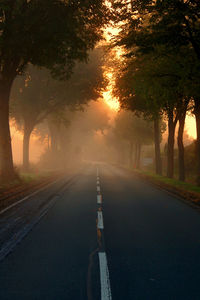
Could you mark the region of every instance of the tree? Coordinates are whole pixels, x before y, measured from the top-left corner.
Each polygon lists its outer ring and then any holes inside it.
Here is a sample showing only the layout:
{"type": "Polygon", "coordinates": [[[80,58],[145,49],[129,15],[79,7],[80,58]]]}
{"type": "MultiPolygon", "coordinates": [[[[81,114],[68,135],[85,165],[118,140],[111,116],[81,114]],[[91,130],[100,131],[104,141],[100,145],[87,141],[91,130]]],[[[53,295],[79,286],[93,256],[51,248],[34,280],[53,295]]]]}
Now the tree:
{"type": "Polygon", "coordinates": [[[174,118],[174,112],[177,112],[177,106],[169,107],[168,111],[169,115],[168,168],[168,176],[173,177],[173,148],[175,127],[180,116],[179,124],[180,126],[178,142],[179,150],[179,161],[180,179],[184,179],[184,162],[182,134],[184,126],[184,120],[185,116],[184,111],[187,106],[188,98],[194,100],[194,113],[196,118],[197,128],[197,160],[198,166],[197,183],[200,184],[200,113],[199,89],[200,43],[200,8],[198,0],[184,1],[185,0],[159,1],[146,0],[136,1],[131,1],[131,6],[129,1],[122,1],[115,0],[114,7],[120,7],[117,11],[117,20],[123,20],[122,29],[117,40],[117,45],[123,45],[129,56],[134,55],[135,51],[141,55],[151,54],[155,56],[158,48],[163,50],[159,53],[159,57],[168,57],[168,66],[166,67],[164,76],[170,78],[168,68],[174,68],[174,54],[180,54],[178,77],[177,76],[177,70],[172,74],[171,78],[179,81],[178,85],[182,91],[176,95],[179,99],[178,103],[179,113],[174,118]],[[182,113],[181,111],[184,104],[185,107],[182,113]],[[187,88],[191,91],[188,94],[187,88]],[[179,72],[181,67],[183,71],[179,72]]]}
{"type": "Polygon", "coordinates": [[[200,59],[200,42],[199,38],[200,34],[200,8],[198,0],[173,0],[169,1],[163,0],[152,0],[126,1],[113,0],[112,4],[115,11],[114,19],[118,21],[123,21],[122,28],[122,39],[118,40],[119,44],[124,45],[128,48],[135,44],[140,46],[140,51],[144,51],[145,53],[154,51],[155,47],[159,45],[164,45],[167,47],[168,51],[174,53],[174,51],[178,52],[183,46],[185,47],[192,48],[197,58],[200,59]]]}
{"type": "Polygon", "coordinates": [[[107,8],[102,0],[77,1],[49,0],[18,0],[12,1],[2,0],[0,6],[0,139],[2,163],[2,176],[3,180],[12,179],[15,175],[13,165],[9,124],[9,101],[11,89],[14,79],[23,72],[28,63],[50,69],[53,75],[62,79],[68,77],[76,60],[85,60],[87,57],[88,50],[92,49],[96,43],[100,40],[102,33],[102,27],[107,20],[107,8]]]}
{"type": "MultiPolygon", "coordinates": [[[[188,108],[189,99],[184,96],[184,91],[182,86],[181,77],[182,68],[180,68],[180,62],[182,58],[175,55],[172,55],[164,57],[159,57],[155,51],[154,55],[147,55],[148,62],[143,68],[139,70],[139,75],[140,81],[145,88],[148,98],[149,106],[151,102],[153,107],[149,110],[154,118],[154,122],[156,122],[156,114],[154,113],[160,111],[167,115],[168,128],[167,165],[167,177],[173,177],[174,171],[174,139],[177,122],[179,122],[178,142],[179,152],[179,171],[180,179],[184,180],[185,176],[184,163],[184,158],[183,135],[186,112],[188,108]],[[142,77],[145,82],[142,82],[142,77]]],[[[138,90],[137,83],[136,84],[136,90],[138,90]]],[[[142,90],[140,87],[139,94],[142,90]]]]}
{"type": "Polygon", "coordinates": [[[149,87],[152,87],[152,77],[148,78],[148,72],[147,64],[149,64],[149,58],[141,59],[141,57],[137,58],[133,57],[124,59],[122,65],[118,67],[121,71],[117,73],[115,84],[114,94],[119,100],[121,104],[121,107],[132,111],[142,116],[146,119],[154,122],[154,133],[155,155],[155,159],[156,173],[162,175],[162,166],[160,146],[161,138],[161,133],[163,128],[161,128],[161,120],[162,116],[161,111],[162,110],[160,101],[156,101],[156,99],[152,92],[150,91],[149,87]]]}
{"type": "MultiPolygon", "coordinates": [[[[81,105],[85,104],[91,99],[96,100],[100,95],[100,91],[104,85],[103,72],[101,66],[102,53],[100,48],[90,53],[88,64],[82,63],[77,63],[74,69],[74,73],[68,81],[60,81],[52,79],[48,69],[39,69],[30,65],[26,72],[26,76],[22,76],[17,79],[13,87],[11,96],[12,102],[12,116],[23,131],[23,168],[27,171],[29,168],[29,146],[30,136],[34,128],[45,119],[53,114],[52,120],[58,119],[57,120],[56,124],[64,118],[63,113],[66,107],[80,108],[81,105]]],[[[52,135],[51,144],[53,149],[57,149],[54,137],[53,130],[56,126],[50,126],[52,135]]],[[[57,127],[55,132],[59,132],[57,127]]]]}

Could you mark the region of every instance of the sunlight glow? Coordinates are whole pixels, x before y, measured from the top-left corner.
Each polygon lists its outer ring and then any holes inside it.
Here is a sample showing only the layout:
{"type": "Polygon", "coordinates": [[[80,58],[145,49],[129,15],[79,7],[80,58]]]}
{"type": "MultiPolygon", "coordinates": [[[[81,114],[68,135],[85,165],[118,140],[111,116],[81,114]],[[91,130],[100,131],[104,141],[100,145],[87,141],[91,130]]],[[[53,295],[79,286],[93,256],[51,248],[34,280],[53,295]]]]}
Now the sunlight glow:
{"type": "Polygon", "coordinates": [[[106,90],[102,93],[104,102],[107,104],[110,109],[116,112],[119,111],[120,107],[120,104],[117,98],[113,97],[112,93],[113,85],[114,83],[112,70],[110,71],[111,70],[103,72],[105,77],[106,77],[108,81],[108,85],[106,90]]]}
{"type": "Polygon", "coordinates": [[[119,112],[120,106],[119,101],[115,98],[113,98],[110,90],[103,92],[103,98],[104,102],[108,105],[110,109],[117,112],[118,110],[119,112]]]}
{"type": "Polygon", "coordinates": [[[195,139],[197,138],[196,131],[196,122],[194,117],[192,116],[186,116],[186,119],[185,128],[189,136],[195,139]]]}

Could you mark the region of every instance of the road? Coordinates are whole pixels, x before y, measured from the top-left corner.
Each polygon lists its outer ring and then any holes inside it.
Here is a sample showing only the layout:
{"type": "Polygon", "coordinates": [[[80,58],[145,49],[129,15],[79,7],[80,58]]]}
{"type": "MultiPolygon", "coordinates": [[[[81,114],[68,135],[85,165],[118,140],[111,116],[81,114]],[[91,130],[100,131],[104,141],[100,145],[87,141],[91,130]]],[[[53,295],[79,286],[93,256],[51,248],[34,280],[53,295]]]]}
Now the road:
{"type": "Polygon", "coordinates": [[[35,196],[27,201],[1,215],[0,244],[0,295],[0,300],[11,299],[38,299],[107,300],[111,299],[115,300],[196,299],[200,299],[200,215],[199,211],[185,204],[172,196],[137,178],[130,172],[115,166],[103,164],[89,164],[71,180],[67,178],[35,196]],[[6,250],[10,254],[5,257],[1,256],[6,250]],[[25,211],[30,211],[27,218],[25,211]]]}

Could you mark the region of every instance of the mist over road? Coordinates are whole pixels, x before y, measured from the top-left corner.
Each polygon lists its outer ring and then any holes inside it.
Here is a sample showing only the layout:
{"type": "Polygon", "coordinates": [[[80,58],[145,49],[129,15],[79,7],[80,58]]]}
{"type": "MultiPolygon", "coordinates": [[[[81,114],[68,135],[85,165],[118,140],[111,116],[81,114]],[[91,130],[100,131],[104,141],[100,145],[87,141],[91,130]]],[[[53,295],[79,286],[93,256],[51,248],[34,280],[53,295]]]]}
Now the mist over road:
{"type": "MultiPolygon", "coordinates": [[[[85,167],[66,188],[56,193],[56,201],[40,221],[0,264],[0,299],[82,299],[97,300],[118,299],[122,300],[145,299],[200,299],[200,293],[200,232],[200,212],[190,207],[173,197],[138,179],[130,172],[114,166],[103,164],[90,164],[85,167]]],[[[9,226],[9,218],[1,215],[0,241],[3,241],[3,229],[9,226]]],[[[44,196],[44,192],[36,197],[40,201],[44,196]]],[[[4,242],[0,243],[0,250],[4,242]]],[[[14,238],[10,232],[10,238],[14,238]]]]}

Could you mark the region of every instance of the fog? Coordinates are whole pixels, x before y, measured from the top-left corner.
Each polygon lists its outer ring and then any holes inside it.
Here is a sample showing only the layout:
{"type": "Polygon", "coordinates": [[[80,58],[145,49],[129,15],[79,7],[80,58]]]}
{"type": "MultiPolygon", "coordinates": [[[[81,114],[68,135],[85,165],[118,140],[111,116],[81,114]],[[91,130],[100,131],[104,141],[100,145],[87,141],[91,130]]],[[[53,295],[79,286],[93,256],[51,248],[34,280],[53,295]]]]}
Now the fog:
{"type": "MultiPolygon", "coordinates": [[[[63,125],[51,124],[51,127],[56,127],[56,141],[54,136],[52,141],[52,139],[47,119],[41,124],[37,126],[31,135],[30,140],[30,160],[31,166],[30,170],[34,170],[35,168],[48,169],[53,169],[58,167],[59,165],[61,169],[65,166],[70,165],[71,166],[88,161],[108,161],[113,155],[113,150],[107,143],[106,138],[113,124],[113,113],[103,99],[99,99],[96,101],[91,101],[80,110],[65,110],[65,121],[68,125],[63,125]],[[52,144],[56,143],[56,146],[52,144]]],[[[13,153],[14,161],[15,165],[21,168],[23,160],[23,131],[19,130],[14,122],[10,121],[11,129],[13,153]]]]}
{"type": "MultiPolygon", "coordinates": [[[[73,73],[67,80],[61,81],[54,79],[48,70],[34,67],[30,64],[24,73],[15,80],[11,94],[10,121],[13,157],[15,166],[19,173],[35,173],[46,171],[59,171],[72,170],[89,162],[103,162],[115,164],[139,170],[154,171],[156,163],[155,144],[155,126],[153,118],[139,111],[128,108],[120,108],[120,102],[113,91],[115,78],[111,76],[112,68],[105,66],[104,52],[103,48],[98,48],[91,52],[87,63],[80,62],[75,65],[73,73]]],[[[166,173],[167,165],[168,121],[165,112],[160,115],[157,140],[159,144],[164,171],[166,173]]],[[[195,129],[194,118],[188,115],[186,119],[186,123],[183,140],[186,151],[185,156],[186,172],[190,172],[191,167],[195,154],[190,158],[188,147],[193,144],[195,129]]],[[[175,169],[178,161],[177,146],[178,127],[175,134],[175,169]]]]}
{"type": "MultiPolygon", "coordinates": [[[[29,148],[30,154],[30,167],[29,172],[33,172],[36,170],[63,170],[75,167],[87,162],[104,162],[118,164],[135,167],[147,167],[152,165],[154,161],[154,156],[153,133],[152,122],[146,121],[130,112],[124,111],[115,111],[106,103],[106,99],[100,98],[95,101],[90,101],[79,109],[74,110],[66,109],[63,114],[61,123],[53,118],[46,119],[34,129],[31,135],[29,148]],[[140,145],[141,154],[136,154],[138,142],[140,145]]],[[[23,131],[18,128],[15,122],[11,119],[11,131],[14,162],[18,169],[22,169],[23,155],[23,131]]],[[[165,127],[162,137],[161,147],[164,150],[167,140],[167,131],[165,127]]],[[[186,146],[192,143],[192,138],[185,132],[184,142],[186,146]]]]}

